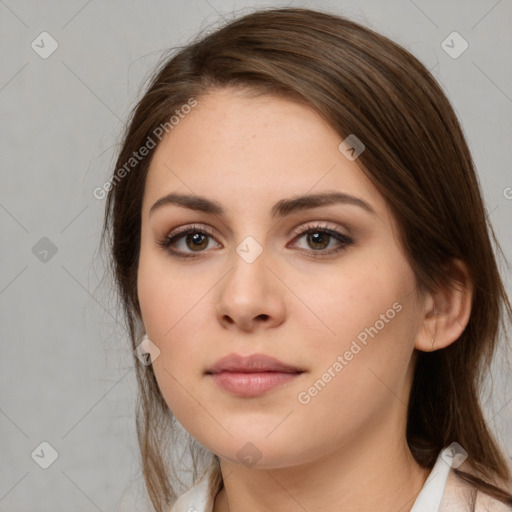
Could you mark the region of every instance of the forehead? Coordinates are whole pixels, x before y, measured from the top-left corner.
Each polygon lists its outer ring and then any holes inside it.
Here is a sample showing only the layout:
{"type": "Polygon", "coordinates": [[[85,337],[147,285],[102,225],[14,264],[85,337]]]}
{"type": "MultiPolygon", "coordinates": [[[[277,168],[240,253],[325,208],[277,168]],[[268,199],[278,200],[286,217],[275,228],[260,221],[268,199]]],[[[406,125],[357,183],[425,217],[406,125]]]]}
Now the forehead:
{"type": "Polygon", "coordinates": [[[220,89],[200,98],[197,105],[162,139],[153,156],[146,181],[144,204],[146,210],[164,194],[174,191],[211,197],[222,203],[248,208],[261,208],[264,203],[273,204],[282,198],[330,190],[338,190],[348,194],[363,196],[378,210],[385,209],[384,199],[355,162],[348,160],[338,148],[343,139],[312,107],[285,98],[268,95],[253,97],[232,89],[220,89]]]}

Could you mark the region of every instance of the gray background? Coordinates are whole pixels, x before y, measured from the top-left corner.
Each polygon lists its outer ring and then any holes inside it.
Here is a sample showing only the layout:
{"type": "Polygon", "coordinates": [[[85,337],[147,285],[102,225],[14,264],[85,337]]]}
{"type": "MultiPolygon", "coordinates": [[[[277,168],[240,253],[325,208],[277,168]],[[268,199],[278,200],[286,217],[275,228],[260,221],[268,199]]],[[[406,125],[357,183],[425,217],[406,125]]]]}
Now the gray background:
{"type": "MultiPolygon", "coordinates": [[[[504,0],[442,1],[410,0],[372,1],[265,2],[225,0],[153,0],[149,2],[84,0],[51,2],[0,0],[1,63],[0,92],[2,186],[0,193],[1,250],[0,291],[2,354],[0,361],[0,511],[113,511],[127,488],[140,502],[119,508],[126,510],[144,509],[134,425],[135,384],[133,364],[109,285],[101,285],[104,264],[97,251],[104,201],[93,198],[93,188],[103,185],[110,175],[123,124],[140,93],[141,84],[166,48],[186,43],[197,32],[256,7],[288,5],[327,9],[372,27],[407,48],[428,66],[446,91],[462,121],[478,170],[489,213],[506,256],[511,254],[512,175],[511,171],[512,101],[512,72],[509,59],[512,43],[512,2],[504,0]],[[455,30],[469,43],[469,48],[455,60],[442,49],[441,42],[455,30]],[[49,57],[43,60],[30,46],[44,30],[50,33],[60,47],[49,57]],[[30,455],[45,440],[58,452],[58,459],[47,469],[42,469],[30,455]]],[[[495,395],[485,399],[486,415],[508,454],[512,456],[512,378],[506,362],[512,358],[502,350],[493,370],[495,395]]],[[[510,294],[510,268],[502,267],[510,294]]],[[[50,451],[37,451],[41,462],[50,451]]]]}

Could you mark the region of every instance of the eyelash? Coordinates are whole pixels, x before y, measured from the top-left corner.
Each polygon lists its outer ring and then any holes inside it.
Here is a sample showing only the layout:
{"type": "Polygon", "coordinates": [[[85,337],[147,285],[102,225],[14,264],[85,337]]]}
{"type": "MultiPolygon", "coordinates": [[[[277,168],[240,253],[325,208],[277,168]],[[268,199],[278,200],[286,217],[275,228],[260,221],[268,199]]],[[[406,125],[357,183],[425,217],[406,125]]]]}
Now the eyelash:
{"type": "MultiPolygon", "coordinates": [[[[344,250],[355,242],[352,239],[336,230],[332,229],[327,226],[318,224],[312,224],[294,233],[294,237],[292,241],[296,241],[305,235],[313,233],[318,233],[325,234],[338,240],[341,244],[336,248],[328,251],[324,250],[310,250],[306,252],[312,252],[312,257],[325,257],[337,254],[344,250]]],[[[188,253],[184,254],[170,248],[177,241],[189,234],[201,234],[214,238],[214,234],[209,228],[192,225],[181,230],[171,235],[165,237],[161,240],[157,241],[158,245],[168,252],[171,256],[183,259],[189,259],[199,257],[201,253],[206,251],[200,251],[195,255],[188,253]]]]}

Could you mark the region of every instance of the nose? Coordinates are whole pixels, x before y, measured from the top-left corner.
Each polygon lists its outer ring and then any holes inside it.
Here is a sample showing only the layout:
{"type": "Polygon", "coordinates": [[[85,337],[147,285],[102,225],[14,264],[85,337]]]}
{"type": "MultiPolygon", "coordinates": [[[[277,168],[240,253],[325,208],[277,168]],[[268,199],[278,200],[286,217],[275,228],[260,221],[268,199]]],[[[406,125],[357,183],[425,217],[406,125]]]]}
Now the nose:
{"type": "Polygon", "coordinates": [[[270,260],[263,251],[258,258],[251,262],[245,259],[235,252],[231,261],[232,267],[220,284],[218,301],[216,307],[216,313],[218,321],[225,329],[251,331],[255,329],[276,327],[284,321],[285,311],[284,291],[282,282],[275,277],[277,273],[270,260]]]}

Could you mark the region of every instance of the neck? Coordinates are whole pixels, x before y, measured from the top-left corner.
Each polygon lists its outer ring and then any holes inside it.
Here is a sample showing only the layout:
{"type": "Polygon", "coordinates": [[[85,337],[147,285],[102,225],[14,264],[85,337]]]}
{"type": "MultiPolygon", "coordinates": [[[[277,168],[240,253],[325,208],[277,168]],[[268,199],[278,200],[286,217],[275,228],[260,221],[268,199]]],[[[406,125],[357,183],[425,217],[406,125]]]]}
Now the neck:
{"type": "Polygon", "coordinates": [[[397,421],[388,421],[388,428],[374,426],[370,433],[357,433],[358,439],[352,439],[323,457],[307,463],[292,467],[263,469],[250,468],[221,459],[221,468],[224,484],[215,501],[213,512],[259,512],[281,510],[301,512],[315,510],[330,512],[361,512],[371,510],[382,512],[409,512],[430,471],[419,466],[413,457],[406,442],[404,431],[396,428],[397,421]]]}

